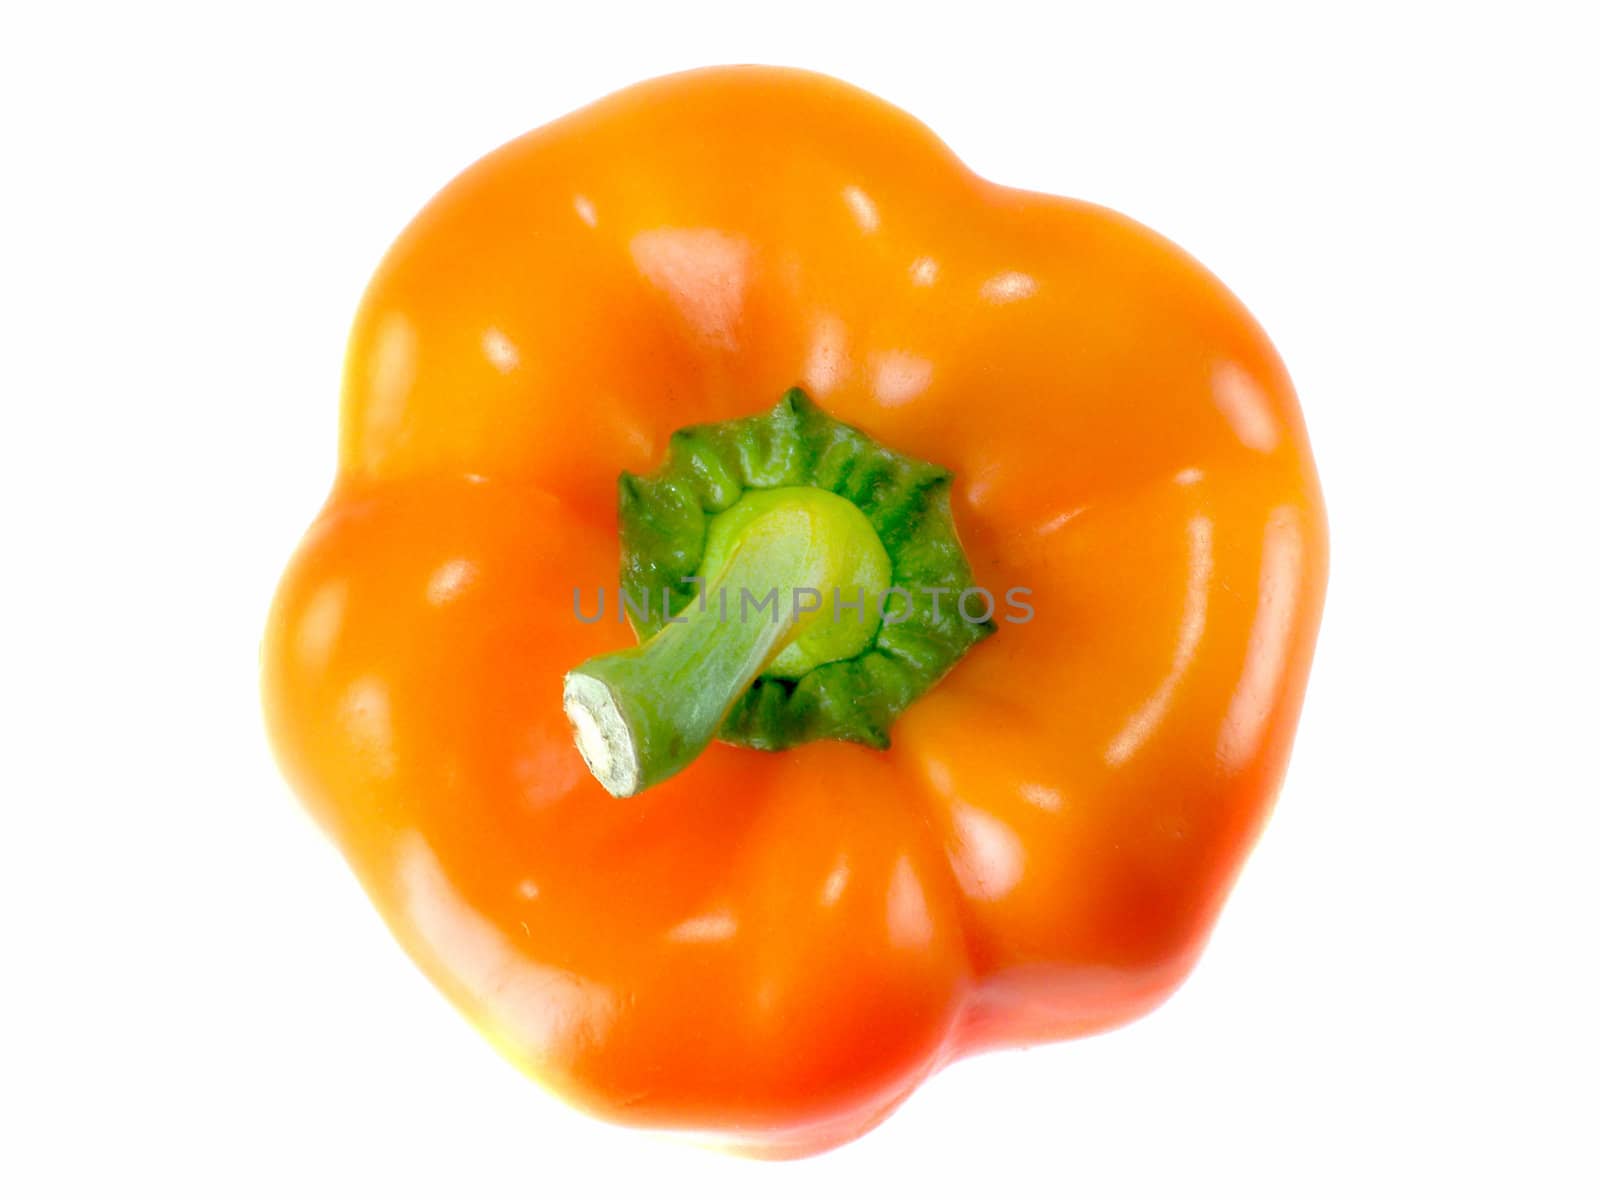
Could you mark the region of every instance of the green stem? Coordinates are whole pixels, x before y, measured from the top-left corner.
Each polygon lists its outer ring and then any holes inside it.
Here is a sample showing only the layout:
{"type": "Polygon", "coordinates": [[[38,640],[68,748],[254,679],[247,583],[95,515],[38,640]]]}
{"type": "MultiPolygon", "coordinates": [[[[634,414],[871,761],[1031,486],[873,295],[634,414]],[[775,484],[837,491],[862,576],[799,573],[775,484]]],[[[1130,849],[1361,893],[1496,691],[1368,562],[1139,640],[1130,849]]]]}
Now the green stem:
{"type": "Polygon", "coordinates": [[[737,701],[782,654],[800,674],[828,658],[847,658],[859,652],[876,631],[876,603],[889,578],[888,558],[871,525],[852,503],[815,487],[792,487],[752,493],[711,522],[703,568],[714,573],[697,599],[641,645],[591,659],[567,674],[563,698],[579,749],[592,773],[613,796],[630,796],[679,772],[706,748],[737,701]],[[864,602],[850,613],[860,632],[838,625],[839,609],[831,606],[839,594],[864,602]],[[872,623],[862,620],[869,606],[872,623]]]}
{"type": "Polygon", "coordinates": [[[992,619],[968,620],[955,602],[975,581],[953,524],[948,469],[898,453],[821,411],[798,389],[791,389],[766,413],[676,431],[660,469],[649,475],[622,474],[618,490],[622,593],[640,646],[586,661],[567,676],[563,699],[580,749],[596,777],[618,797],[633,794],[682,770],[714,737],[735,745],[776,752],[826,738],[886,749],[894,721],[996,627],[992,619]]]}

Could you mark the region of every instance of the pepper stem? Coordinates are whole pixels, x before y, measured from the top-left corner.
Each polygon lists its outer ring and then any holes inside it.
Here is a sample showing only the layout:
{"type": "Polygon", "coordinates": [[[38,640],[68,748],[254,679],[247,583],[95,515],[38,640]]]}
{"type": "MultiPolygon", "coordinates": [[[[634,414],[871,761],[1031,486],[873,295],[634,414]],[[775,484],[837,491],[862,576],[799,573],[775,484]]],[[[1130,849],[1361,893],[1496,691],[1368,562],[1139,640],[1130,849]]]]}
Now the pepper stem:
{"type": "Polygon", "coordinates": [[[641,645],[591,659],[566,675],[563,700],[580,754],[597,780],[615,797],[631,796],[679,772],[706,748],[741,695],[788,650],[783,668],[805,670],[822,661],[851,657],[862,649],[876,633],[878,596],[889,583],[889,560],[871,524],[856,506],[827,490],[806,486],[753,491],[711,522],[702,568],[715,574],[701,584],[700,596],[641,645]],[[853,627],[840,629],[840,592],[844,595],[853,627]]]}

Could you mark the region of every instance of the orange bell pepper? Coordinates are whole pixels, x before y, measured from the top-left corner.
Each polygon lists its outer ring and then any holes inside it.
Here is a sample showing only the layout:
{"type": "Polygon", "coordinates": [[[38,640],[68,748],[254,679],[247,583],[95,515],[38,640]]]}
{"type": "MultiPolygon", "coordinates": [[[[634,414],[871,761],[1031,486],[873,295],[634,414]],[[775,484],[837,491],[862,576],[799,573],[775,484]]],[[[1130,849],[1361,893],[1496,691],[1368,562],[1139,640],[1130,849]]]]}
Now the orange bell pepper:
{"type": "Polygon", "coordinates": [[[862,1134],[940,1064],[979,1050],[1103,1031],[1156,1006],[1189,971],[1277,792],[1301,705],[1326,581],[1325,521],[1307,438],[1285,368],[1241,303],[1185,254],[1126,218],[1079,202],[1010,190],[977,178],[907,115],[838,82],[789,70],[716,69],[647,82],[521,138],[468,169],[425,208],[383,261],[356,317],[344,383],[339,478],[278,591],[264,645],[264,708],[281,765],[415,961],[506,1056],[580,1107],[617,1122],[699,1131],[755,1154],[806,1154],[862,1134]],[[682,588],[638,629],[594,607],[626,580],[678,582],[717,539],[727,543],[720,580],[884,584],[930,564],[1000,602],[965,630],[916,607],[920,642],[874,612],[867,633],[781,673],[776,664],[822,618],[788,619],[775,636],[688,618],[682,588]],[[864,664],[869,652],[915,676],[911,683],[864,664]],[[828,465],[840,438],[860,469],[828,465]],[[600,707],[572,695],[588,670],[600,707]],[[821,666],[837,695],[805,682],[821,666]],[[904,485],[904,512],[882,512],[904,485]]]}

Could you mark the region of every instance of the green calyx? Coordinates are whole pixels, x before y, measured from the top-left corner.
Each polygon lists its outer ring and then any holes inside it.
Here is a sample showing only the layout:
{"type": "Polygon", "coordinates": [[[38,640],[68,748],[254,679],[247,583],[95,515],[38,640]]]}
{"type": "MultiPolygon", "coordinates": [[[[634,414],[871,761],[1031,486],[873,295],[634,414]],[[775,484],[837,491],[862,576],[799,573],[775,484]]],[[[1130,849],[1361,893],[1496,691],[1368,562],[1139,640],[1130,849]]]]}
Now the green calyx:
{"type": "Polygon", "coordinates": [[[967,620],[958,599],[975,584],[951,520],[948,470],[891,451],[819,410],[800,389],[791,390],[766,414],[681,430],[671,438],[666,463],[651,477],[625,475],[620,479],[621,595],[641,645],[588,661],[567,676],[566,705],[581,750],[598,778],[617,795],[631,794],[683,768],[713,736],[737,745],[777,751],[824,738],[887,748],[891,723],[996,626],[967,620]]]}

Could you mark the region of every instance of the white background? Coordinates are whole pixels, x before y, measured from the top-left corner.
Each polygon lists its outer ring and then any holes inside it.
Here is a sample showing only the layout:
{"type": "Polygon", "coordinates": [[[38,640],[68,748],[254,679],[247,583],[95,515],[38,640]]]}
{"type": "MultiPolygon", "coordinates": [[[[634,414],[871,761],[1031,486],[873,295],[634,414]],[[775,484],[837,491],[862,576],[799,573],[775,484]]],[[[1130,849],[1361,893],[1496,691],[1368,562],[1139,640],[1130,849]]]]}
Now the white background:
{"type": "Polygon", "coordinates": [[[1597,842],[1596,449],[1600,331],[1595,34],[1580,5],[1176,6],[959,4],[949,16],[856,3],[699,5],[677,0],[642,15],[615,5],[276,6],[8,4],[0,21],[0,444],[3,956],[0,973],[0,1195],[365,1196],[1056,1194],[1081,1196],[1597,1194],[1597,842]],[[839,1152],[795,1165],[754,1164],[578,1118],[502,1064],[406,961],[275,773],[255,708],[256,645],[276,575],[331,481],[341,344],[362,285],[388,242],[431,193],[483,151],[609,91],[664,71],[727,60],[799,64],[839,75],[911,110],[987,177],[1116,206],[1173,237],[1217,271],[1257,313],[1296,376],[1326,486],[1334,545],[1330,597],[1295,759],[1278,809],[1197,972],[1175,1000],[1142,1023],[1099,1039],[958,1063],[923,1088],[885,1127],[839,1152]]]}

